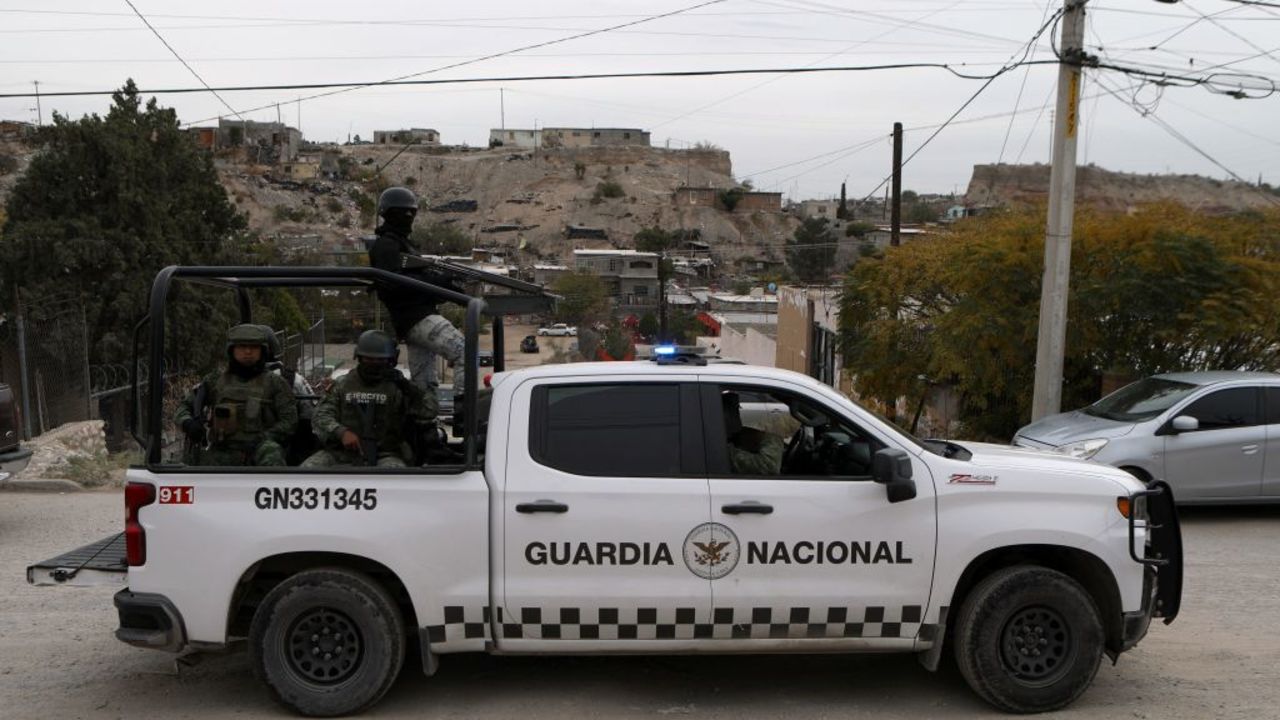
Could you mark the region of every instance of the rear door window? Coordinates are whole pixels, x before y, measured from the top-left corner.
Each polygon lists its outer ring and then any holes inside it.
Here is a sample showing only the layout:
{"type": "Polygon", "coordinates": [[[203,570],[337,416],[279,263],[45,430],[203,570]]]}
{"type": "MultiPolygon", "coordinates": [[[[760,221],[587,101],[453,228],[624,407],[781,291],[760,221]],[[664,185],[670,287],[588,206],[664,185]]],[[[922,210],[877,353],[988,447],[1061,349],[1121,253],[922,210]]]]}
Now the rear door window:
{"type": "Polygon", "coordinates": [[[1253,387],[1226,389],[1214,392],[1195,401],[1179,414],[1194,417],[1198,420],[1200,431],[1259,425],[1259,388],[1253,387]]]}
{"type": "MultiPolygon", "coordinates": [[[[540,463],[569,473],[583,475],[624,477],[663,477],[701,472],[702,468],[689,467],[689,458],[701,456],[689,444],[696,440],[682,418],[697,418],[697,413],[682,414],[682,392],[679,384],[629,383],[542,386],[535,390],[530,432],[531,456],[540,463]]],[[[684,403],[697,400],[691,390],[684,393],[684,403]]]]}
{"type": "Polygon", "coordinates": [[[1276,424],[1280,424],[1280,387],[1266,387],[1265,392],[1266,416],[1266,424],[1272,425],[1276,424]]]}

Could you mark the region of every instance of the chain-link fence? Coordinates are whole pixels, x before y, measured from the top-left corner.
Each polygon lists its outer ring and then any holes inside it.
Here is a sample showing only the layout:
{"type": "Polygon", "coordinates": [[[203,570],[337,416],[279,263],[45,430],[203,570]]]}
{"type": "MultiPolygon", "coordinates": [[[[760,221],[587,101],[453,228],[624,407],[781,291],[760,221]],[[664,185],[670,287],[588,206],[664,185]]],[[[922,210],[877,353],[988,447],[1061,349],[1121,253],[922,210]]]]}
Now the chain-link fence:
{"type": "Polygon", "coordinates": [[[55,295],[36,298],[29,298],[12,313],[6,315],[0,329],[0,380],[11,386],[20,402],[25,436],[29,438],[65,423],[89,419],[95,416],[91,401],[86,317],[83,304],[76,294],[55,295]]]}

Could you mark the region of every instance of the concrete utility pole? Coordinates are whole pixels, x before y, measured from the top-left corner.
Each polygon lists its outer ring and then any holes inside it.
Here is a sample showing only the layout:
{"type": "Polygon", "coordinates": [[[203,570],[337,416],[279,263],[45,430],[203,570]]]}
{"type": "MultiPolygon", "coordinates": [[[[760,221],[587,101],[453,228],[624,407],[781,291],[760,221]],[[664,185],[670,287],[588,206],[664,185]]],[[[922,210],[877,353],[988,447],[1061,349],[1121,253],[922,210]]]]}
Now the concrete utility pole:
{"type": "Polygon", "coordinates": [[[890,246],[900,246],[901,216],[901,191],[902,157],[903,127],[900,122],[895,122],[893,126],[892,196],[891,209],[891,229],[890,246]]]}
{"type": "Polygon", "coordinates": [[[1031,421],[1060,412],[1065,345],[1076,166],[1079,93],[1082,74],[1080,65],[1085,25],[1085,0],[1066,0],[1060,44],[1062,59],[1059,70],[1058,91],[1054,123],[1054,136],[1045,245],[1045,269],[1043,278],[1031,421]]]}
{"type": "Polygon", "coordinates": [[[32,81],[34,82],[37,107],[38,126],[42,126],[42,115],[41,100],[39,92],[39,81],[32,81]]]}

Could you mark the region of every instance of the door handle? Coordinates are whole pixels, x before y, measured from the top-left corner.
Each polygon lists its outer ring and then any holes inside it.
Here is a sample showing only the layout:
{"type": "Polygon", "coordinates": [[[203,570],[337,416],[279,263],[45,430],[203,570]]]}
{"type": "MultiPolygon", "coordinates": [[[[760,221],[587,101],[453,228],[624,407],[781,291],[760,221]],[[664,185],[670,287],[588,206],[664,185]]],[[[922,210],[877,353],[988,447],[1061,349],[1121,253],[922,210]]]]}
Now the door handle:
{"type": "Polygon", "coordinates": [[[771,514],[774,510],[773,506],[755,501],[744,501],[739,503],[722,505],[722,513],[733,515],[746,514],[759,514],[764,515],[771,514]]]}
{"type": "Polygon", "coordinates": [[[1260,446],[1256,444],[1249,444],[1251,445],[1246,445],[1241,448],[1244,454],[1252,454],[1256,453],[1260,446]]]}
{"type": "Polygon", "coordinates": [[[541,499],[534,502],[524,503],[520,503],[515,506],[516,512],[527,514],[543,512],[561,514],[567,512],[569,508],[567,504],[547,499],[541,499]]]}

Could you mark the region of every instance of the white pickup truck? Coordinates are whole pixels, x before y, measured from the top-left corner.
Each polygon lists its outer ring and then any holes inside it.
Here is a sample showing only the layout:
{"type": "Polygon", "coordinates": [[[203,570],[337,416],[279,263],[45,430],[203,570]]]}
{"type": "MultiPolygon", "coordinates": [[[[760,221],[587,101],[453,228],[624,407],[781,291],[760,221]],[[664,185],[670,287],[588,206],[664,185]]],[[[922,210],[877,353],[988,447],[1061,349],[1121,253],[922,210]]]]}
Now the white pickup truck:
{"type": "MultiPolygon", "coordinates": [[[[561,364],[497,373],[467,401],[464,463],[403,469],[195,468],[161,462],[157,442],[149,445],[148,464],[129,470],[123,535],[29,567],[30,582],[51,585],[118,583],[119,638],[129,644],[169,651],[220,649],[245,638],[253,670],[279,702],[305,715],[328,716],[358,712],[374,704],[396,679],[407,651],[420,652],[427,676],[445,655],[466,652],[515,654],[909,652],[932,670],[948,650],[975,692],[1001,710],[1030,713],[1064,707],[1087,689],[1104,655],[1114,658],[1143,638],[1153,617],[1174,620],[1181,596],[1181,539],[1168,488],[1148,488],[1123,471],[1049,453],[983,444],[917,440],[810,377],[780,370],[669,357],[651,362],[561,364]],[[788,407],[743,430],[739,402],[788,407]]],[[[475,370],[474,326],[468,323],[469,364],[475,370]]]]}

